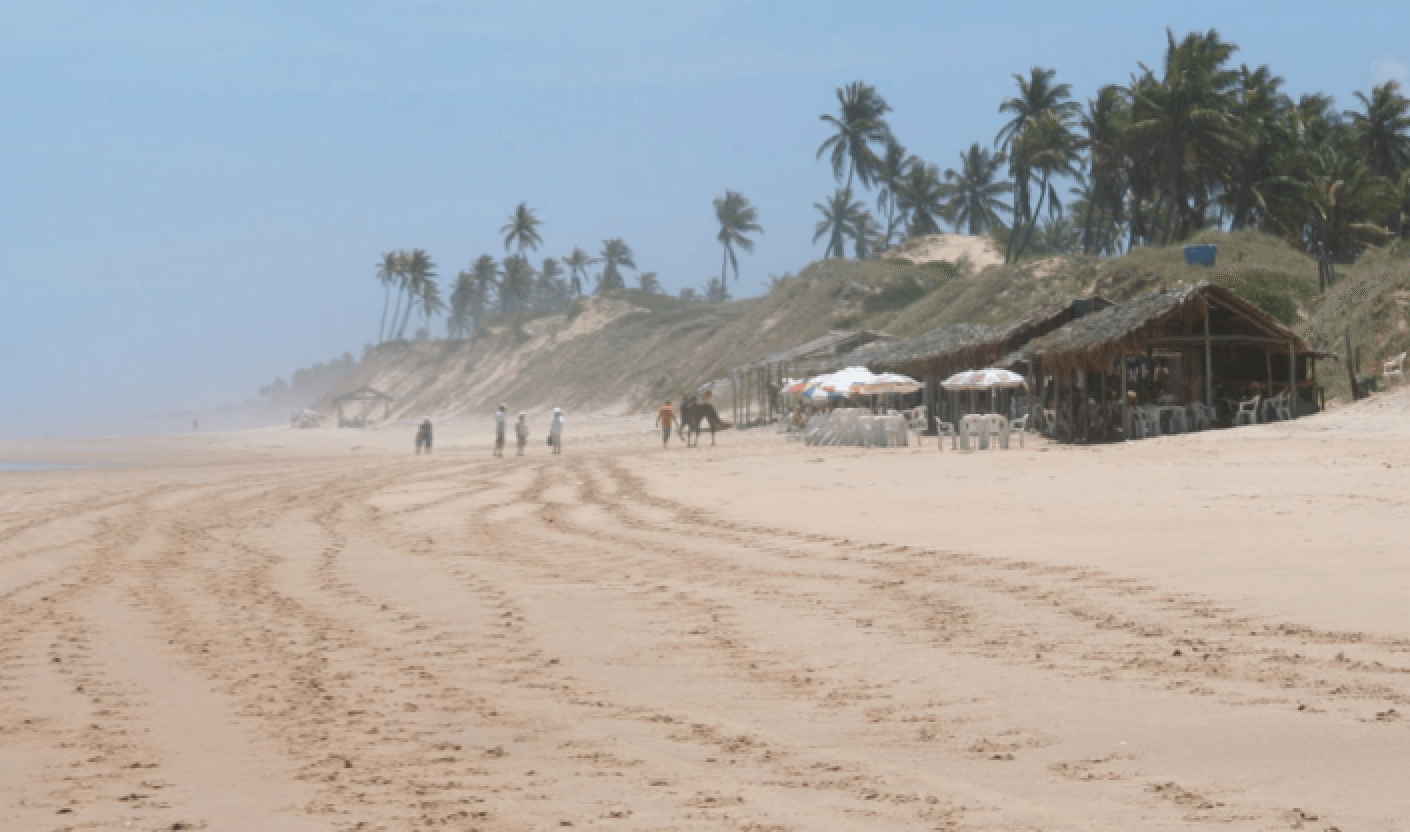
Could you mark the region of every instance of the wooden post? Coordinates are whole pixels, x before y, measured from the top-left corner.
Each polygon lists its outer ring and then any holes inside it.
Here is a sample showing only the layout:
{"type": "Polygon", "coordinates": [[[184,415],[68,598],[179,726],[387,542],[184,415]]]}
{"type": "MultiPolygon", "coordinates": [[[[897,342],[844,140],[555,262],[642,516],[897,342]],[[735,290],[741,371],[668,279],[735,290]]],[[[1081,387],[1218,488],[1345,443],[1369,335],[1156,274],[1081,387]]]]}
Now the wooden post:
{"type": "Polygon", "coordinates": [[[1309,354],[1309,362],[1311,389],[1311,396],[1314,412],[1321,412],[1320,400],[1318,396],[1317,373],[1317,357],[1309,354]]]}
{"type": "Polygon", "coordinates": [[[1291,419],[1296,419],[1298,411],[1297,369],[1296,364],[1295,342],[1290,340],[1289,345],[1289,357],[1290,367],[1289,371],[1290,389],[1290,405],[1289,414],[1291,419]]]}
{"type": "Polygon", "coordinates": [[[1128,383],[1127,357],[1124,353],[1119,357],[1121,373],[1121,382],[1120,397],[1123,432],[1123,438],[1129,440],[1131,436],[1131,427],[1127,393],[1128,383]]]}
{"type": "Polygon", "coordinates": [[[1353,356],[1350,332],[1350,326],[1346,325],[1344,332],[1344,339],[1345,353],[1344,360],[1347,370],[1350,383],[1351,395],[1354,402],[1360,398],[1355,376],[1355,369],[1352,362],[1353,356]]]}
{"type": "Polygon", "coordinates": [[[1214,407],[1214,392],[1212,374],[1212,350],[1209,305],[1206,299],[1203,304],[1205,376],[1205,405],[1214,407]]]}

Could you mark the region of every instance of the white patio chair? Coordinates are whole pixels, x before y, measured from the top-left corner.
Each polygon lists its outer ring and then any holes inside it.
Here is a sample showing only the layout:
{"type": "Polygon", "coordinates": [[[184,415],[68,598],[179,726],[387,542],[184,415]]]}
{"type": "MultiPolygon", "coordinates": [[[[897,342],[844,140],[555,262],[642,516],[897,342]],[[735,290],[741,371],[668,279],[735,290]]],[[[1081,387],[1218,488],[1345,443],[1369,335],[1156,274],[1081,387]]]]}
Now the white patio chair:
{"type": "Polygon", "coordinates": [[[1211,406],[1197,402],[1190,404],[1189,409],[1192,417],[1191,422],[1195,431],[1203,431],[1217,426],[1217,410],[1211,406]]]}
{"type": "Polygon", "coordinates": [[[1285,421],[1291,420],[1291,392],[1286,390],[1274,398],[1273,403],[1274,414],[1277,419],[1285,421]]]}
{"type": "Polygon", "coordinates": [[[991,414],[986,416],[984,423],[986,432],[990,440],[989,448],[992,450],[998,448],[1007,449],[1009,445],[1010,425],[1008,419],[1000,414],[991,414]]]}
{"type": "Polygon", "coordinates": [[[1256,395],[1250,400],[1246,400],[1239,403],[1237,410],[1235,414],[1233,423],[1236,427],[1242,424],[1257,424],[1258,420],[1258,410],[1262,397],[1261,395],[1256,395]]]}
{"type": "Polygon", "coordinates": [[[1133,431],[1137,438],[1159,437],[1161,432],[1160,427],[1159,412],[1155,407],[1145,406],[1132,409],[1133,431]]]}
{"type": "Polygon", "coordinates": [[[1010,433],[1017,433],[1021,449],[1024,445],[1024,435],[1029,417],[1026,413],[1024,416],[1012,419],[1010,422],[1010,433]]]}
{"type": "Polygon", "coordinates": [[[953,423],[936,420],[938,450],[943,451],[943,447],[945,438],[951,438],[952,450],[958,449],[958,431],[953,423]]]}
{"type": "Polygon", "coordinates": [[[1406,351],[1399,354],[1399,355],[1385,361],[1383,368],[1383,376],[1389,386],[1389,380],[1392,376],[1397,377],[1403,382],[1405,381],[1404,370],[1404,365],[1407,355],[1406,351]]]}

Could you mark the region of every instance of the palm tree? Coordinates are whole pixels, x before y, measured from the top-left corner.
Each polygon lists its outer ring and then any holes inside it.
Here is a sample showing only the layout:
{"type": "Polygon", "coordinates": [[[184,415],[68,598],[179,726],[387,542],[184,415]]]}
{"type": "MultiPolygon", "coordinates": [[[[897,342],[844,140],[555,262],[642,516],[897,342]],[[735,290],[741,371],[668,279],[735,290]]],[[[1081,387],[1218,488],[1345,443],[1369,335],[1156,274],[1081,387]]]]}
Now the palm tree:
{"type": "Polygon", "coordinates": [[[1370,98],[1358,91],[1354,95],[1363,105],[1365,113],[1347,112],[1361,148],[1374,173],[1394,181],[1410,164],[1410,112],[1410,101],[1400,94],[1400,82],[1391,80],[1372,88],[1370,98]]]}
{"type": "Polygon", "coordinates": [[[836,90],[839,107],[839,115],[823,114],[820,119],[834,127],[836,132],[822,143],[815,156],[820,159],[828,152],[835,179],[841,181],[846,172],[846,189],[850,191],[854,175],[865,186],[869,186],[878,168],[879,161],[873,145],[883,145],[892,135],[884,116],[891,108],[875,88],[860,81],[856,81],[836,90]]]}
{"type": "MultiPolygon", "coordinates": [[[[388,252],[383,253],[377,272],[377,278],[384,287],[384,302],[379,329],[378,343],[385,341],[385,335],[388,309],[392,285],[398,285],[398,307],[400,302],[401,283],[403,279],[402,256],[400,252],[388,252]]],[[[393,321],[397,318],[394,312],[393,321]]]]}
{"type": "Polygon", "coordinates": [[[940,221],[945,215],[945,204],[952,191],[942,180],[936,165],[927,165],[918,158],[912,157],[901,180],[897,184],[896,198],[898,207],[907,224],[907,237],[913,237],[940,232],[940,221]]]}
{"type": "Polygon", "coordinates": [[[1122,223],[1125,192],[1127,187],[1122,150],[1130,115],[1129,97],[1124,89],[1117,85],[1106,85],[1099,90],[1096,98],[1088,101],[1087,109],[1079,121],[1085,134],[1080,141],[1087,154],[1088,170],[1081,184],[1084,192],[1085,214],[1082,231],[1082,250],[1084,255],[1111,249],[1115,244],[1115,228],[1122,223]],[[1100,231],[1096,225],[1100,217],[1100,231]]]}
{"type": "Polygon", "coordinates": [[[815,203],[814,207],[823,215],[823,219],[819,220],[815,228],[814,243],[825,236],[829,239],[824,254],[824,258],[846,258],[846,242],[853,236],[853,231],[864,209],[861,203],[853,200],[850,189],[839,187],[826,203],[815,203]]]}
{"type": "Polygon", "coordinates": [[[653,271],[641,272],[637,279],[639,288],[643,291],[655,294],[661,293],[661,285],[657,273],[653,271]]]}
{"type": "Polygon", "coordinates": [[[878,187],[876,204],[877,210],[885,214],[884,246],[890,247],[896,234],[899,219],[895,194],[898,185],[905,173],[909,162],[915,157],[908,156],[906,149],[893,139],[889,139],[879,160],[876,180],[878,187]]]}
{"type": "Polygon", "coordinates": [[[570,270],[570,286],[573,296],[579,296],[583,294],[583,284],[587,277],[587,268],[600,261],[591,257],[579,247],[575,247],[570,255],[563,260],[570,270]]]}
{"type": "Polygon", "coordinates": [[[857,259],[869,259],[878,255],[885,248],[884,233],[878,221],[870,212],[863,208],[853,222],[851,231],[854,244],[854,252],[857,259]]]}
{"type": "Polygon", "coordinates": [[[418,299],[424,302],[428,293],[433,292],[439,302],[439,290],[434,284],[435,271],[436,265],[424,249],[415,249],[404,255],[405,288],[408,298],[397,337],[403,339],[415,303],[418,299]]]}
{"type": "Polygon", "coordinates": [[[438,283],[429,277],[422,281],[420,293],[418,297],[419,307],[423,316],[423,329],[429,334],[431,317],[445,310],[446,305],[442,298],[438,283]]]}
{"type": "Polygon", "coordinates": [[[1075,165],[1078,159],[1076,136],[1052,114],[1037,119],[1014,143],[1015,152],[1023,155],[1031,175],[1038,177],[1038,202],[1033,207],[1016,249],[1011,246],[1019,234],[1016,227],[1009,240],[1013,260],[1017,260],[1029,243],[1038,223],[1038,217],[1046,205],[1050,220],[1061,216],[1062,206],[1051,178],[1055,175],[1076,176],[1075,165]]]}
{"type": "Polygon", "coordinates": [[[722,303],[728,301],[730,297],[727,286],[721,279],[713,277],[708,279],[704,294],[707,302],[714,303],[722,303]]]}
{"type": "Polygon", "coordinates": [[[1000,198],[1011,191],[1011,183],[993,181],[1005,158],[1003,153],[992,154],[975,141],[967,151],[960,153],[961,165],[959,172],[952,168],[945,171],[944,176],[950,188],[950,197],[943,207],[943,215],[958,229],[964,229],[968,235],[983,234],[987,229],[1005,227],[999,211],[1010,211],[1011,207],[1000,198]]]}
{"type": "Polygon", "coordinates": [[[1319,261],[1319,283],[1324,290],[1335,280],[1333,262],[1346,262],[1367,245],[1386,242],[1393,235],[1377,222],[1394,211],[1395,192],[1390,182],[1375,174],[1366,161],[1358,157],[1344,154],[1329,145],[1312,154],[1310,167],[1299,177],[1286,180],[1297,192],[1301,210],[1290,216],[1283,224],[1288,231],[1304,240],[1309,250],[1319,261]]]}
{"type": "Polygon", "coordinates": [[[499,267],[492,255],[480,255],[473,266],[473,275],[475,290],[471,298],[470,314],[477,332],[482,331],[485,321],[489,316],[491,301],[499,285],[498,279],[499,267]]]}
{"type": "MultiPolygon", "coordinates": [[[[1033,132],[1042,128],[1047,138],[1055,138],[1068,131],[1069,125],[1081,108],[1071,97],[1071,85],[1053,82],[1057,71],[1033,66],[1027,79],[1017,74],[1013,76],[1019,88],[1019,94],[1002,102],[998,111],[1011,114],[1010,120],[1003,125],[996,135],[994,144],[1007,154],[1014,183],[1013,228],[1006,260],[1013,260],[1012,243],[1025,223],[1036,222],[1036,212],[1032,206],[1029,190],[1030,178],[1036,171],[1030,154],[1045,148],[1043,142],[1035,140],[1033,132]]],[[[1046,185],[1039,201],[1046,195],[1046,185]]]]}
{"type": "Polygon", "coordinates": [[[755,244],[747,235],[751,233],[764,233],[758,222],[756,210],[742,194],[728,189],[722,197],[714,198],[713,205],[720,228],[716,239],[723,246],[720,280],[726,281],[726,266],[733,266],[736,282],[740,279],[735,245],[747,253],[752,253],[755,244]]]}
{"type": "Polygon", "coordinates": [[[568,299],[568,286],[562,277],[564,271],[558,260],[551,258],[545,258],[539,273],[534,292],[534,309],[545,312],[552,312],[566,307],[568,299]]]}
{"type": "Polygon", "coordinates": [[[1167,46],[1162,77],[1156,80],[1153,71],[1143,67],[1146,76],[1155,81],[1138,84],[1132,89],[1133,109],[1129,135],[1150,147],[1167,204],[1165,242],[1183,238],[1203,225],[1206,210],[1218,189],[1219,172],[1229,165],[1240,144],[1231,113],[1235,108],[1240,81],[1239,72],[1225,67],[1236,46],[1223,41],[1217,31],[1189,34],[1179,43],[1167,28],[1167,46]]]}
{"type": "Polygon", "coordinates": [[[1228,211],[1231,231],[1253,226],[1269,226],[1273,210],[1270,203],[1274,199],[1282,163],[1296,150],[1296,137],[1292,116],[1293,102],[1278,90],[1284,81],[1264,65],[1254,71],[1243,65],[1240,69],[1241,82],[1237,94],[1237,109],[1233,114],[1238,135],[1238,146],[1234,153],[1232,163],[1222,177],[1221,207],[1228,211]]]}
{"type": "Polygon", "coordinates": [[[535,276],[533,268],[525,256],[513,255],[504,260],[501,276],[499,295],[501,314],[505,316],[519,315],[527,311],[532,298],[535,276]]]}
{"type": "Polygon", "coordinates": [[[528,208],[525,202],[521,202],[510,217],[509,222],[499,230],[505,234],[504,243],[506,252],[512,245],[516,246],[516,254],[522,257],[526,249],[536,250],[542,241],[537,229],[541,222],[535,215],[533,210],[528,208]]]}
{"type": "Polygon", "coordinates": [[[458,273],[450,299],[449,313],[446,324],[448,338],[462,338],[471,332],[475,324],[472,312],[476,290],[475,277],[473,271],[463,270],[458,273]]]}
{"type": "Polygon", "coordinates": [[[633,255],[628,245],[620,238],[613,238],[605,241],[600,260],[603,264],[603,270],[599,277],[598,294],[614,289],[625,288],[625,282],[619,270],[624,267],[636,270],[636,266],[633,255]]]}

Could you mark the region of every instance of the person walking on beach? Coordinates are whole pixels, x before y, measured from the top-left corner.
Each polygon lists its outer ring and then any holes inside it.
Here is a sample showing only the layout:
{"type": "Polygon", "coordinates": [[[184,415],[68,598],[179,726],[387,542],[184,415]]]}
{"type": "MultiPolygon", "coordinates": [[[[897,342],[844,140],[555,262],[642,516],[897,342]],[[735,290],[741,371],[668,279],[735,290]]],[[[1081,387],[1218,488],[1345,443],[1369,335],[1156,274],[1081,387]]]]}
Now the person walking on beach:
{"type": "Polygon", "coordinates": [[[564,417],[561,408],[555,407],[550,426],[550,432],[549,437],[555,454],[560,454],[562,450],[562,434],[564,422],[564,417]]]}
{"type": "Polygon", "coordinates": [[[419,455],[424,448],[425,453],[430,454],[432,450],[433,429],[429,416],[425,416],[418,428],[415,437],[415,443],[416,453],[419,455]]]}
{"type": "Polygon", "coordinates": [[[656,423],[662,430],[662,438],[663,448],[667,447],[676,418],[676,414],[671,402],[668,398],[658,412],[656,423]]]}
{"type": "Polygon", "coordinates": [[[526,421],[526,416],[525,412],[519,412],[515,427],[517,446],[517,455],[523,457],[529,434],[529,427],[526,421]]]}
{"type": "Polygon", "coordinates": [[[498,408],[495,414],[495,440],[493,456],[498,457],[502,457],[505,443],[507,426],[506,424],[507,412],[507,405],[502,403],[498,408]]]}

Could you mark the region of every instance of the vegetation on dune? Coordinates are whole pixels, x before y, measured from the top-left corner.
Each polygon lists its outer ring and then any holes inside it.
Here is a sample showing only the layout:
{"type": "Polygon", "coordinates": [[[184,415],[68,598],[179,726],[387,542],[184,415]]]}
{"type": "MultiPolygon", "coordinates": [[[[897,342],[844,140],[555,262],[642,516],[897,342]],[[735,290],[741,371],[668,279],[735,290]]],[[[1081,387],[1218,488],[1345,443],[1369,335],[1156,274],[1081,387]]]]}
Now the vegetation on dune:
{"type": "Polygon", "coordinates": [[[1271,67],[1237,64],[1238,47],[1213,30],[1177,36],[1167,29],[1162,61],[1154,67],[1138,64],[1126,82],[1106,85],[1082,102],[1055,69],[1036,66],[1015,75],[1013,92],[996,105],[1003,122],[991,143],[972,142],[944,172],[901,144],[887,119],[893,107],[876,88],[858,79],[835,90],[836,110],[819,116],[827,131],[814,154],[832,176],[834,192],[818,203],[814,238],[824,257],[798,275],[774,278],[765,297],[730,305],[729,276],[740,282],[740,253],[751,254],[762,228],[754,204],[731,188],[712,201],[721,261],[718,274],[669,298],[656,271],[638,270],[635,254],[622,236],[605,239],[595,257],[578,245],[566,257],[530,261],[543,243],[541,219],[522,201],[501,228],[504,258],[485,254],[459,273],[443,303],[434,262],[423,249],[386,252],[374,273],[383,291],[377,340],[403,340],[414,315],[424,322],[416,337],[429,338],[432,321],[443,312],[450,338],[476,337],[493,326],[568,311],[585,292],[622,298],[646,314],[719,321],[722,304],[742,328],[725,353],[792,345],[835,327],[866,326],[909,336],[950,322],[995,323],[1019,317],[1039,305],[1096,292],[1118,301],[1163,284],[1207,280],[1225,286],[1290,325],[1304,327],[1317,345],[1338,351],[1347,326],[1375,359],[1404,349],[1405,241],[1410,234],[1410,103],[1395,80],[1356,93],[1354,110],[1341,111],[1329,95],[1289,93],[1271,67]],[[979,274],[968,264],[914,264],[882,257],[896,243],[946,229],[992,238],[1006,261],[979,274]],[[1184,243],[1216,243],[1220,262],[1213,270],[1184,263],[1184,243]]]}

